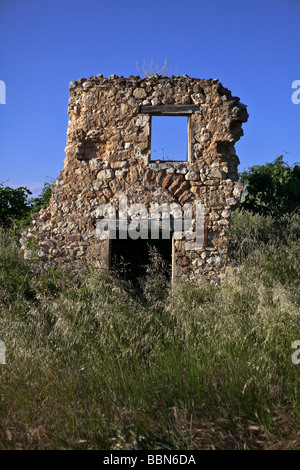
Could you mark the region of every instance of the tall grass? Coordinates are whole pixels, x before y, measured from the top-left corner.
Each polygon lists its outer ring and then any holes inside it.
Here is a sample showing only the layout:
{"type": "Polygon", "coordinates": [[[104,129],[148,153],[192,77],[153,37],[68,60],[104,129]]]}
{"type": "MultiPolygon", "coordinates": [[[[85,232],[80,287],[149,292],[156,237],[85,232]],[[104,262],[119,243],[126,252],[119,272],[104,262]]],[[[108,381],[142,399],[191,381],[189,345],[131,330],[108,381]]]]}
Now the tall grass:
{"type": "Polygon", "coordinates": [[[276,225],[274,221],[258,219],[247,213],[236,214],[232,232],[231,255],[233,265],[240,267],[228,275],[219,287],[189,283],[175,285],[172,289],[163,282],[155,262],[137,292],[132,286],[89,267],[84,271],[68,273],[53,268],[39,273],[32,262],[24,261],[15,237],[7,231],[0,231],[0,336],[7,348],[7,365],[0,365],[0,449],[195,449],[300,448],[300,392],[299,388],[300,366],[292,363],[292,342],[300,338],[299,246],[297,240],[300,225],[298,216],[276,225]],[[269,232],[260,226],[267,223],[269,232]]]}

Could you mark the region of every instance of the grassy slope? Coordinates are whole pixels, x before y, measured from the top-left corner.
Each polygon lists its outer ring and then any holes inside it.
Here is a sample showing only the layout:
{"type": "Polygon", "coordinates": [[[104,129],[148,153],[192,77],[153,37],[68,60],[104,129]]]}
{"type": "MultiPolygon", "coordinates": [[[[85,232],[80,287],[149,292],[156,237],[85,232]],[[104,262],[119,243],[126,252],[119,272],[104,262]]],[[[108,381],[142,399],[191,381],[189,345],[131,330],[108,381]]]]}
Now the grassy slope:
{"type": "Polygon", "coordinates": [[[52,269],[42,274],[35,272],[33,264],[23,260],[17,243],[12,235],[2,231],[0,241],[0,338],[6,342],[8,364],[0,366],[0,449],[189,449],[300,448],[300,392],[299,388],[300,366],[292,363],[292,342],[300,338],[299,246],[296,239],[299,234],[299,216],[278,228],[271,219],[236,214],[233,228],[232,249],[232,263],[239,265],[220,287],[189,284],[179,285],[170,292],[154,265],[138,294],[127,285],[91,269],[69,274],[52,269]]]}

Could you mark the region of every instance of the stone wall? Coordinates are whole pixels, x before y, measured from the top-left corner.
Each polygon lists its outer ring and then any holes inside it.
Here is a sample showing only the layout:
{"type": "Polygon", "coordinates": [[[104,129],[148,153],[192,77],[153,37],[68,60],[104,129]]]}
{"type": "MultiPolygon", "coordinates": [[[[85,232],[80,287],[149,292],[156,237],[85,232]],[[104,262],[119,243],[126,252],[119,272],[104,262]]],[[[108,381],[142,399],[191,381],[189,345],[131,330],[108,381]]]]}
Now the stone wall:
{"type": "Polygon", "coordinates": [[[228,235],[231,211],[239,205],[242,187],[238,180],[237,168],[239,161],[233,145],[243,134],[241,126],[248,118],[246,107],[215,79],[204,80],[182,76],[170,77],[156,76],[142,79],[137,76],[124,77],[112,75],[108,78],[99,75],[70,83],[68,112],[69,120],[64,167],[57,178],[49,205],[33,216],[31,226],[23,232],[21,241],[26,257],[30,256],[28,240],[35,240],[38,255],[46,261],[69,266],[91,263],[107,270],[109,266],[109,243],[96,236],[95,226],[99,204],[110,203],[117,209],[118,195],[126,194],[129,204],[142,203],[150,210],[151,204],[194,203],[199,200],[205,205],[205,244],[200,250],[186,250],[187,239],[173,240],[173,275],[177,277],[215,279],[224,273],[227,256],[228,235]],[[188,161],[180,162],[151,161],[151,115],[187,115],[189,120],[188,133],[188,161]]]}

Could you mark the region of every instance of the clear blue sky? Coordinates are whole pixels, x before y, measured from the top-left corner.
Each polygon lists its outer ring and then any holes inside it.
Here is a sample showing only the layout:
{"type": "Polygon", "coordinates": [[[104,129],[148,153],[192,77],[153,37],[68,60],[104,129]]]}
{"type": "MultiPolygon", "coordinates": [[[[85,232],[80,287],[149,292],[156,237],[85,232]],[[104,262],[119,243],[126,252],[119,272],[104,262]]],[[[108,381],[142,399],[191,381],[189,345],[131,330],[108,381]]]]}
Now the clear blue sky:
{"type": "Polygon", "coordinates": [[[235,146],[241,161],[240,170],[272,160],[283,151],[289,152],[285,159],[291,164],[300,160],[300,105],[291,104],[292,82],[300,79],[300,0],[292,0],[131,0],[0,0],[0,79],[6,83],[6,105],[0,105],[0,181],[10,180],[5,184],[14,187],[26,185],[37,191],[48,176],[56,178],[63,165],[68,120],[67,109],[69,81],[101,73],[105,76],[112,74],[124,75],[137,74],[136,61],[141,65],[144,60],[162,64],[166,56],[169,69],[177,75],[185,74],[200,78],[217,78],[248,106],[249,120],[243,127],[245,134],[235,146]]]}

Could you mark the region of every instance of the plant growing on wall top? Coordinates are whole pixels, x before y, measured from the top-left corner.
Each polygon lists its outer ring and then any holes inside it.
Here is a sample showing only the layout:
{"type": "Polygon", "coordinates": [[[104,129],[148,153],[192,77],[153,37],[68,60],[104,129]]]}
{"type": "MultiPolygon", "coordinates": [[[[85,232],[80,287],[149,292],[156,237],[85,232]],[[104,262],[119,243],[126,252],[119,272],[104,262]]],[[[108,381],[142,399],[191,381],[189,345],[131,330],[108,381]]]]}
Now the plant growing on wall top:
{"type": "Polygon", "coordinates": [[[170,76],[172,70],[167,67],[167,57],[166,57],[162,66],[158,63],[154,66],[154,61],[153,59],[148,63],[145,59],[143,60],[141,68],[139,66],[138,61],[136,61],[136,66],[137,72],[145,77],[152,77],[155,75],[170,76]]]}

